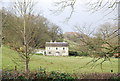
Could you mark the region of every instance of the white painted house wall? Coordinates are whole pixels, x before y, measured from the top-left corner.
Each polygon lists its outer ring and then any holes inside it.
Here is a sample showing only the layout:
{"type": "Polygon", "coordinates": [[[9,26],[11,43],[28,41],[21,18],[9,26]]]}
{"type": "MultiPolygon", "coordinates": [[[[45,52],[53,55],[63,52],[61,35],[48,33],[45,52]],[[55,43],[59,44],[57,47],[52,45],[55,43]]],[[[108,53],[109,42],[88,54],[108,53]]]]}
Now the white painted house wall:
{"type": "Polygon", "coordinates": [[[47,47],[45,48],[46,52],[46,55],[50,55],[59,56],[68,56],[68,47],[47,47]]]}
{"type": "MultiPolygon", "coordinates": [[[[58,46],[60,45],[53,47],[55,46],[47,46],[45,47],[46,53],[46,55],[53,56],[68,56],[68,49],[69,51],[68,46],[58,46]]],[[[54,43],[60,43],[58,42],[51,42],[54,43]]],[[[63,42],[63,45],[65,43],[67,42],[63,42]]],[[[60,42],[61,43],[62,45],[62,42],[60,42]]]]}

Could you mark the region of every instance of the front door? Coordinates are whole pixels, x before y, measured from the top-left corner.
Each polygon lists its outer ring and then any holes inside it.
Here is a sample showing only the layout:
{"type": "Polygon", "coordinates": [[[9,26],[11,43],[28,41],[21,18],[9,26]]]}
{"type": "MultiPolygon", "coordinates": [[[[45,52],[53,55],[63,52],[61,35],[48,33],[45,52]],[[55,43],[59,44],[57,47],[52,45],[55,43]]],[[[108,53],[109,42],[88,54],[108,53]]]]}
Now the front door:
{"type": "Polygon", "coordinates": [[[56,52],[56,56],[59,56],[60,54],[60,52],[56,52]]]}

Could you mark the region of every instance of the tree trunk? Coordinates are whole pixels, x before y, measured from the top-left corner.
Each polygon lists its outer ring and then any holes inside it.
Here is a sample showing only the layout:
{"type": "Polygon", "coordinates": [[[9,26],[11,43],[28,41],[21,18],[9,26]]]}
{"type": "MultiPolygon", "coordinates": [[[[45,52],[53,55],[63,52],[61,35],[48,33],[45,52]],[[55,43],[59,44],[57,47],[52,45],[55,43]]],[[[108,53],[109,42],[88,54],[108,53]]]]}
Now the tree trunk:
{"type": "Polygon", "coordinates": [[[26,39],[27,41],[26,36],[26,0],[24,0],[24,16],[23,14],[24,18],[24,45],[25,49],[24,47],[25,51],[25,70],[27,73],[29,69],[28,65],[29,67],[28,63],[29,65],[29,58],[27,50],[28,49],[27,47],[27,43],[26,39]]]}
{"type": "Polygon", "coordinates": [[[29,59],[27,49],[27,45],[25,43],[25,56],[26,54],[25,59],[25,71],[28,72],[29,70],[29,59]]]}
{"type": "Polygon", "coordinates": [[[30,71],[29,70],[29,63],[28,58],[26,58],[25,69],[26,72],[30,71]]]}

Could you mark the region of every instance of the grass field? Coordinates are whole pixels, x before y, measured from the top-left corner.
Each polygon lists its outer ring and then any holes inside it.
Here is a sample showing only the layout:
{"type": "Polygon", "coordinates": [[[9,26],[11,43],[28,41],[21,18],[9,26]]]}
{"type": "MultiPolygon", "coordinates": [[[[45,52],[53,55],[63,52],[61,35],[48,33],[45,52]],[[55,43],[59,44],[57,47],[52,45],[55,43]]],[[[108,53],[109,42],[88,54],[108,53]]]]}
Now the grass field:
{"type": "MultiPolygon", "coordinates": [[[[118,71],[118,59],[114,58],[111,58],[112,66],[109,61],[106,61],[103,65],[103,71],[101,70],[100,65],[95,68],[91,69],[91,65],[87,65],[83,68],[79,68],[81,67],[85,65],[85,64],[91,60],[93,59],[89,57],[71,57],[73,56],[69,57],[71,56],[65,57],[61,57],[49,56],[35,55],[33,56],[32,56],[29,66],[31,71],[32,70],[38,70],[40,67],[45,68],[46,68],[47,71],[57,71],[61,72],[74,73],[86,73],[101,72],[111,72],[109,71],[113,70],[113,72],[117,73],[118,71]]],[[[17,62],[17,61],[19,58],[17,52],[14,51],[9,49],[8,47],[4,47],[3,45],[2,52],[3,50],[2,57],[2,68],[4,69],[11,70],[9,69],[14,69],[15,65],[16,65],[15,62],[17,62]],[[12,60],[11,59],[13,58],[14,56],[14,60],[16,57],[16,59],[14,63],[12,60]]],[[[19,62],[17,66],[19,70],[24,70],[24,64],[20,62],[19,62]]]]}

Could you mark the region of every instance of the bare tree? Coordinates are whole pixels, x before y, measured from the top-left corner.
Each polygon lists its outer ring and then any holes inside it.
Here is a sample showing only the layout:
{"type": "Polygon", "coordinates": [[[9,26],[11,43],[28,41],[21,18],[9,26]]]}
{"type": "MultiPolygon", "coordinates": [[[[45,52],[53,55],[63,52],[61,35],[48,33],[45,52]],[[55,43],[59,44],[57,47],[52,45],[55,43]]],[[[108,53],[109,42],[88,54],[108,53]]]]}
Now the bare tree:
{"type": "Polygon", "coordinates": [[[2,23],[4,24],[3,29],[4,29],[3,34],[3,36],[6,36],[4,41],[8,41],[7,42],[11,48],[18,52],[21,58],[22,58],[22,62],[26,63],[25,64],[25,71],[28,72],[29,70],[29,64],[31,57],[34,53],[34,50],[40,47],[41,45],[41,37],[40,37],[42,32],[41,32],[42,30],[47,28],[48,27],[44,24],[46,24],[46,20],[42,19],[39,19],[42,17],[38,16],[35,16],[33,13],[34,6],[35,4],[30,0],[26,0],[22,1],[16,1],[14,5],[13,11],[10,15],[8,12],[7,16],[8,14],[9,16],[6,17],[9,18],[6,22],[7,23],[2,23]],[[15,12],[14,16],[13,13],[13,12],[15,12]],[[40,23],[41,22],[43,23],[40,23]]]}
{"type": "MultiPolygon", "coordinates": [[[[114,11],[117,7],[117,0],[86,0],[85,2],[86,8],[87,6],[87,11],[89,11],[93,13],[94,12],[102,10],[106,12],[107,11],[109,10],[109,12],[105,15],[109,14],[114,11]]],[[[55,1],[55,6],[59,7],[55,10],[55,12],[59,12],[59,13],[64,11],[67,7],[70,7],[71,9],[71,11],[68,17],[67,16],[67,20],[69,20],[74,12],[75,10],[76,4],[80,2],[77,0],[60,0],[56,2],[55,1]]]]}
{"type": "Polygon", "coordinates": [[[11,58],[14,63],[17,64],[17,61],[24,62],[25,64],[25,69],[27,73],[29,69],[29,63],[33,54],[35,53],[35,49],[43,48],[45,47],[45,43],[46,41],[50,41],[51,39],[58,40],[62,40],[62,34],[61,30],[57,25],[53,24],[52,24],[45,18],[39,15],[34,15],[34,13],[32,13],[33,7],[32,3],[26,2],[21,2],[17,1],[19,2],[15,2],[14,9],[12,12],[8,10],[9,11],[7,11],[3,9],[2,14],[3,15],[2,20],[5,22],[2,22],[3,26],[3,35],[2,35],[4,39],[3,38],[3,43],[8,46],[12,49],[18,52],[20,57],[22,58],[18,59],[17,59],[11,55],[12,58],[11,58]],[[25,13],[24,11],[25,8],[25,13]],[[16,13],[13,13],[14,12],[16,13]]]}
{"type": "Polygon", "coordinates": [[[52,41],[63,41],[63,33],[59,26],[56,25],[52,23],[51,25],[50,23],[49,32],[49,36],[50,36],[52,41]]]}
{"type": "MultiPolygon", "coordinates": [[[[83,49],[88,49],[86,50],[89,54],[89,55],[93,57],[93,59],[89,62],[86,64],[92,64],[92,68],[97,67],[95,66],[101,65],[101,70],[102,68],[102,66],[104,62],[109,60],[110,64],[111,62],[110,57],[113,56],[113,55],[118,53],[118,51],[117,51],[119,47],[118,42],[118,36],[117,25],[115,24],[106,23],[102,25],[101,25],[99,29],[98,29],[96,34],[92,32],[88,33],[90,32],[86,32],[85,27],[85,25],[82,29],[82,27],[78,27],[77,25],[76,29],[78,30],[79,34],[77,36],[79,40],[80,40],[82,44],[79,44],[80,47],[85,48],[80,50],[83,51],[85,50],[83,49]],[[97,64],[96,64],[100,59],[101,61],[101,62],[97,64]],[[82,36],[81,38],[81,34],[87,35],[86,36],[82,36]],[[91,35],[92,33],[92,37],[91,35]]],[[[117,57],[119,57],[118,55],[117,57]]]]}

